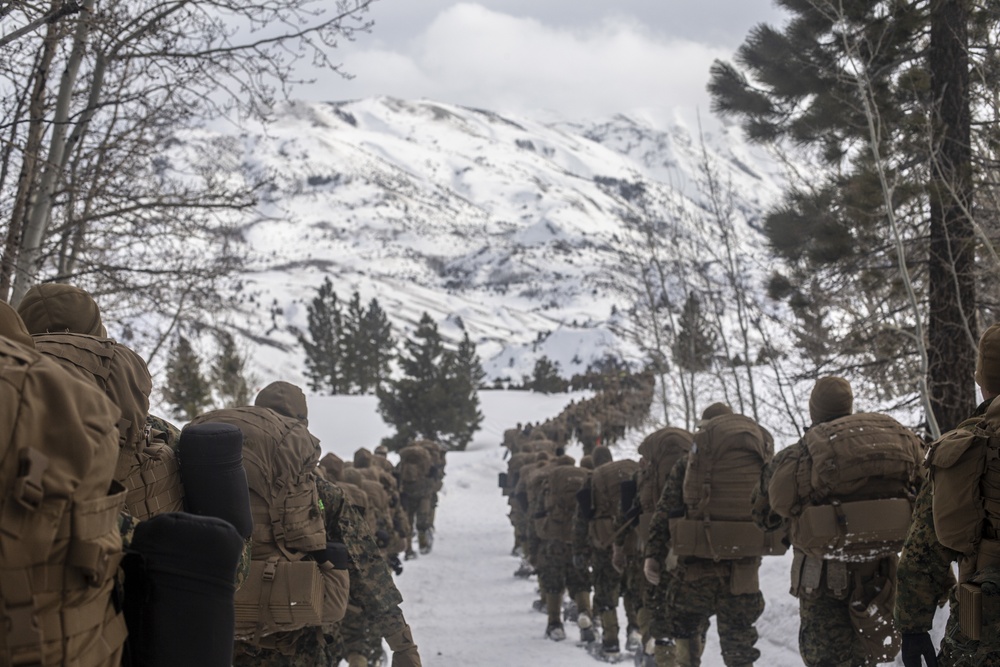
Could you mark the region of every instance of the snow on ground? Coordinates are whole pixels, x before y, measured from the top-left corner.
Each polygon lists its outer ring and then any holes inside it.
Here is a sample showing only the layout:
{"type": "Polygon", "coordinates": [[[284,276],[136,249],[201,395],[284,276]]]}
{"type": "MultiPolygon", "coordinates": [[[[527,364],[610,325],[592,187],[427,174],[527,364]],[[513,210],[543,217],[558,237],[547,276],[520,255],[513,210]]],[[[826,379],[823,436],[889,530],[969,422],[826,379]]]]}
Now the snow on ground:
{"type": "MultiPolygon", "coordinates": [[[[509,554],[514,541],[506,502],[497,485],[498,473],[506,469],[501,443],[503,430],[522,422],[536,422],[557,415],[572,398],[585,398],[587,394],[543,395],[519,391],[480,391],[484,422],[466,451],[450,453],[436,517],[436,533],[432,553],[404,563],[405,571],[396,581],[404,597],[403,609],[427,667],[456,667],[543,664],[549,667],[596,664],[577,642],[579,634],[573,623],[566,623],[567,641],[555,643],[544,638],[546,617],[530,607],[537,594],[535,576],[528,580],[513,577],[518,561],[509,554]]],[[[757,664],[768,667],[790,667],[802,665],[798,652],[798,604],[788,593],[791,554],[765,559],[759,575],[767,609],[757,623],[761,656],[757,664]]],[[[332,451],[349,461],[358,447],[374,448],[391,430],[379,417],[374,396],[347,396],[339,397],[310,397],[310,428],[321,441],[324,452],[332,451]]],[[[723,667],[714,622],[702,662],[705,667],[723,667]]],[[[935,640],[939,640],[946,612],[937,614],[935,640]]],[[[580,445],[573,445],[568,452],[579,459],[580,445]]]]}

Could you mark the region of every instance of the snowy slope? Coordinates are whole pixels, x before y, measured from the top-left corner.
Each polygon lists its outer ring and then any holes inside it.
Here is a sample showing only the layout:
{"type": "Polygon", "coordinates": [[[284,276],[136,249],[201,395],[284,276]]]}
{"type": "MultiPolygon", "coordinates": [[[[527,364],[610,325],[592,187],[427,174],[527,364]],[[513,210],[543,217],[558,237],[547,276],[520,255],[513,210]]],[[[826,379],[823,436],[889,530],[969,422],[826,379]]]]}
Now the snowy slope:
{"type": "MultiPolygon", "coordinates": [[[[700,170],[707,160],[736,194],[743,252],[759,264],[766,262],[759,236],[753,229],[765,207],[778,197],[780,180],[773,165],[724,128],[700,138],[697,126],[678,117],[660,127],[645,119],[619,116],[586,124],[535,120],[434,102],[377,98],[324,104],[293,103],[279,109],[270,125],[189,133],[185,142],[214,141],[235,150],[235,157],[213,164],[220,178],[271,177],[274,185],[240,224],[250,271],[241,278],[243,305],[240,313],[217,313],[243,331],[260,379],[301,380],[302,356],[288,327],[306,327],[306,305],[325,276],[330,276],[343,300],[357,289],[365,302],[376,297],[402,336],[426,310],[439,322],[445,336],[456,341],[468,330],[490,378],[507,376],[519,380],[542,354],[559,363],[567,377],[607,353],[637,361],[636,351],[608,328],[612,312],[629,306],[604,283],[623,241],[622,218],[634,211],[628,188],[641,186],[658,200],[651,214],[691,246],[707,236],[700,170]]],[[[184,162],[184,143],[175,150],[178,165],[184,162]]]]}
{"type": "MultiPolygon", "coordinates": [[[[556,643],[544,638],[545,617],[531,609],[537,581],[513,578],[518,562],[509,555],[512,542],[506,502],[497,487],[497,473],[506,469],[501,447],[502,431],[521,421],[539,421],[557,414],[574,395],[540,395],[527,392],[481,392],[484,423],[466,452],[450,452],[444,488],[437,512],[436,534],[433,553],[405,563],[405,572],[396,580],[404,596],[403,611],[412,627],[425,665],[432,667],[503,667],[509,665],[541,665],[559,667],[599,664],[574,642],[579,635],[573,624],[567,624],[567,641],[556,643]]],[[[769,667],[793,667],[803,664],[798,654],[798,602],[788,594],[790,555],[777,558],[766,558],[759,574],[767,608],[757,625],[761,658],[757,665],[769,667]]],[[[309,397],[311,430],[321,439],[323,448],[347,459],[360,446],[371,448],[392,431],[376,416],[374,399],[367,397],[309,397]]],[[[702,664],[706,667],[723,667],[717,635],[713,624],[702,664]]],[[[615,457],[627,456],[645,433],[632,432],[615,457]]],[[[939,639],[946,613],[938,612],[935,634],[939,639]]],[[[579,445],[569,449],[579,459],[579,445]]]]}

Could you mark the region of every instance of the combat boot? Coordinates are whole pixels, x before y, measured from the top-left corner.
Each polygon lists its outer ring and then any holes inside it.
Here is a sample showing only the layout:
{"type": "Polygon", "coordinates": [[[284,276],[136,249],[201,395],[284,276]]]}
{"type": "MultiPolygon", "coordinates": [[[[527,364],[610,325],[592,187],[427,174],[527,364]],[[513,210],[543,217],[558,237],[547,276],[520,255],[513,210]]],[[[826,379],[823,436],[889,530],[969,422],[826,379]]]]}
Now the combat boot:
{"type": "Polygon", "coordinates": [[[636,651],[643,645],[642,634],[640,631],[638,626],[634,625],[629,625],[626,634],[626,649],[630,651],[636,651]]]}
{"type": "Polygon", "coordinates": [[[548,625],[546,631],[546,637],[556,641],[564,640],[566,636],[561,620],[562,592],[554,593],[546,593],[546,603],[548,618],[548,625]]]}
{"type": "Polygon", "coordinates": [[[522,557],[519,568],[515,571],[514,576],[521,578],[527,578],[536,572],[532,566],[531,566],[527,559],[523,558],[522,557]]]}
{"type": "Polygon", "coordinates": [[[421,554],[428,554],[431,552],[433,541],[433,529],[428,528],[427,530],[422,531],[418,531],[418,540],[419,550],[421,554]]]}
{"type": "Polygon", "coordinates": [[[645,643],[642,649],[635,653],[635,663],[636,667],[657,667],[655,656],[655,639],[651,637],[645,643]]]}
{"type": "Polygon", "coordinates": [[[674,640],[675,646],[675,663],[676,667],[694,667],[700,664],[700,651],[698,645],[700,642],[694,638],[688,639],[683,639],[679,638],[674,640]]]}
{"type": "Polygon", "coordinates": [[[655,667],[677,667],[679,664],[677,660],[677,647],[672,639],[656,639],[654,646],[655,667]]]}
{"type": "Polygon", "coordinates": [[[603,631],[602,632],[602,650],[606,653],[618,653],[620,649],[618,637],[619,629],[617,614],[617,609],[604,609],[600,614],[603,631]]]}
{"type": "Polygon", "coordinates": [[[580,635],[581,642],[590,643],[595,641],[596,637],[593,628],[592,612],[590,603],[589,592],[582,591],[577,593],[574,597],[578,611],[577,622],[580,631],[580,635]]]}

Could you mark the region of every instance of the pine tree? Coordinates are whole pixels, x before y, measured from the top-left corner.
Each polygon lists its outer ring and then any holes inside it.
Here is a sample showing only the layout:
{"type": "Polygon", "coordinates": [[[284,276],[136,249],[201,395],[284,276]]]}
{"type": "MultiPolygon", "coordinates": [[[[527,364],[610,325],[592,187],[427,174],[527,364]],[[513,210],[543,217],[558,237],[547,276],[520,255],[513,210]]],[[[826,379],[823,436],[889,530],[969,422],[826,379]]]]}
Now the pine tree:
{"type": "Polygon", "coordinates": [[[296,330],[296,335],[306,354],[306,374],[310,389],[317,392],[325,391],[331,394],[341,393],[345,390],[342,373],[343,355],[342,324],[342,316],[339,303],[330,278],[326,277],[323,283],[317,290],[317,294],[307,307],[308,317],[308,336],[296,330]]]}
{"type": "Polygon", "coordinates": [[[545,355],[536,360],[530,382],[530,387],[532,391],[548,394],[566,391],[567,383],[560,375],[558,362],[553,362],[545,355]]]}
{"type": "Polygon", "coordinates": [[[413,335],[404,342],[404,350],[398,361],[404,377],[387,383],[386,387],[378,389],[379,411],[385,421],[396,428],[396,434],[384,442],[389,448],[397,449],[414,438],[425,438],[439,442],[450,448],[464,448],[482,420],[476,390],[484,375],[474,348],[467,335],[456,353],[445,348],[436,324],[428,314],[424,312],[413,335]]]}
{"type": "Polygon", "coordinates": [[[341,338],[343,342],[342,373],[344,392],[349,394],[366,393],[372,385],[369,375],[369,362],[367,358],[368,348],[367,336],[364,330],[364,310],[361,303],[359,291],[355,291],[352,295],[342,321],[343,329],[341,333],[341,338]]]}
{"type": "Polygon", "coordinates": [[[442,443],[451,449],[464,450],[483,421],[483,416],[479,409],[478,389],[486,375],[482,368],[475,346],[466,331],[456,353],[449,354],[449,362],[446,367],[446,392],[449,398],[451,409],[447,421],[448,432],[442,436],[442,443]]]}
{"type": "Polygon", "coordinates": [[[361,390],[366,393],[372,390],[377,390],[389,378],[391,361],[395,357],[396,341],[392,333],[392,327],[385,312],[381,308],[377,300],[373,298],[370,302],[363,318],[362,329],[364,333],[365,355],[366,367],[371,375],[365,377],[371,382],[361,390]]]}
{"type": "Polygon", "coordinates": [[[179,335],[176,344],[172,347],[168,358],[166,384],[164,388],[164,398],[171,407],[174,417],[188,421],[202,412],[211,402],[211,387],[201,371],[201,361],[186,337],[179,335]]]}
{"type": "Polygon", "coordinates": [[[215,389],[222,401],[221,408],[248,406],[250,402],[250,395],[249,382],[247,378],[247,357],[237,350],[234,338],[229,332],[221,331],[216,335],[219,343],[219,353],[214,360],[211,371],[211,378],[215,389]]]}
{"type": "MultiPolygon", "coordinates": [[[[970,147],[988,145],[996,136],[992,121],[970,125],[970,97],[988,101],[996,88],[990,75],[969,80],[969,70],[992,70],[992,49],[982,47],[996,31],[1000,17],[991,5],[937,0],[926,3],[889,0],[778,0],[791,16],[781,31],[765,24],[755,28],[737,52],[736,65],[716,61],[709,86],[715,112],[739,119],[752,140],[807,148],[826,170],[811,169],[809,180],[789,189],[782,205],[769,213],[763,226],[774,250],[791,265],[789,298],[812,300],[806,290],[815,277],[828,297],[838,298],[846,318],[840,334],[843,354],[853,355],[858,366],[884,386],[914,387],[918,359],[927,353],[926,374],[934,414],[942,428],[950,428],[969,413],[974,404],[969,381],[975,360],[976,304],[975,243],[969,212],[976,172],[992,170],[992,155],[972,156],[970,147]],[[901,231],[897,237],[887,230],[894,222],[901,231]],[[926,349],[920,331],[927,319],[926,349]],[[915,297],[907,284],[913,272],[915,297]]],[[[987,116],[994,108],[987,102],[980,107],[987,116]]]]}

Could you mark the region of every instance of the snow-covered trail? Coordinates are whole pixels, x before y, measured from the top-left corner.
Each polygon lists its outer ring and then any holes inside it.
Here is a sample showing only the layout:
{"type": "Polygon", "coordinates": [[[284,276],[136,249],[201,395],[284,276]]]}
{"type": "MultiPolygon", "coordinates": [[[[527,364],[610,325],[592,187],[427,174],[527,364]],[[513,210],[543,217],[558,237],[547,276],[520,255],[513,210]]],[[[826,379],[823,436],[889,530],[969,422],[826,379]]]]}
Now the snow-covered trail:
{"type": "MultiPolygon", "coordinates": [[[[537,591],[536,577],[526,580],[512,576],[519,562],[509,554],[514,540],[506,502],[497,485],[497,474],[507,468],[500,444],[503,430],[519,422],[538,421],[558,414],[571,397],[505,391],[480,393],[484,423],[466,452],[449,452],[444,486],[436,513],[436,533],[432,553],[404,563],[404,573],[395,579],[404,597],[403,609],[427,667],[504,667],[510,665],[543,665],[547,667],[600,664],[576,643],[578,631],[573,623],[566,624],[567,640],[558,643],[544,638],[545,616],[530,608],[537,591]]],[[[801,667],[798,651],[798,603],[788,592],[791,555],[764,559],[759,577],[767,608],[757,623],[761,656],[757,664],[764,667],[801,667]]],[[[310,428],[321,440],[324,451],[333,451],[349,461],[358,447],[372,448],[391,431],[379,418],[374,397],[310,397],[310,428]]],[[[714,623],[702,661],[703,667],[723,667],[714,623]]],[[[935,639],[939,641],[947,611],[941,611],[936,620],[935,639]]],[[[577,460],[581,453],[578,445],[568,450],[577,460]]]]}
{"type": "MultiPolygon", "coordinates": [[[[404,564],[404,574],[396,580],[405,598],[403,608],[428,667],[453,667],[476,665],[544,664],[551,667],[596,663],[582,648],[576,645],[578,631],[572,623],[566,623],[567,641],[556,643],[543,637],[547,618],[531,608],[537,589],[536,577],[526,580],[512,576],[519,562],[509,554],[514,538],[508,521],[506,500],[496,486],[497,472],[506,468],[495,442],[490,449],[478,447],[464,453],[449,454],[448,473],[436,517],[437,530],[432,553],[404,564]]],[[[787,594],[788,560],[784,557],[769,559],[761,573],[762,581],[769,581],[768,607],[758,626],[762,656],[759,664],[780,667],[802,665],[796,648],[798,620],[796,601],[787,594]]],[[[703,664],[707,667],[723,666],[714,629],[710,633],[703,664]]]]}

